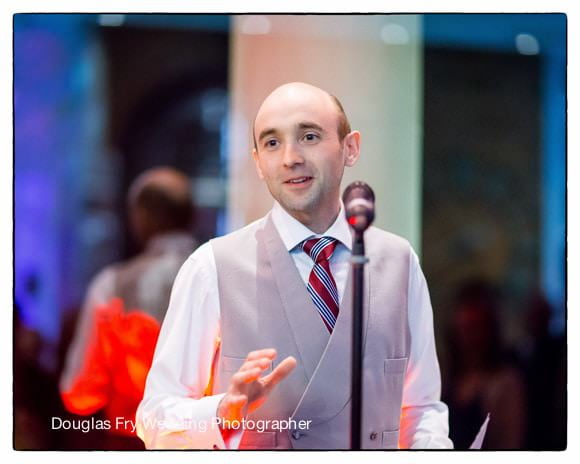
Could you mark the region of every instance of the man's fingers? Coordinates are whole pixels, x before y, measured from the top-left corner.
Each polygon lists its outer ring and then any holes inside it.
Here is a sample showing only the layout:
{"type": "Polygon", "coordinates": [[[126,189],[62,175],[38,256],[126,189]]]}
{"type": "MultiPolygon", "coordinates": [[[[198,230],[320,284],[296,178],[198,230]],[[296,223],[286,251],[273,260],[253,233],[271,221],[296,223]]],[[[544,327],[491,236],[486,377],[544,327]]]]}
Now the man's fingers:
{"type": "Polygon", "coordinates": [[[277,367],[268,375],[262,379],[265,385],[270,389],[274,387],[278,383],[290,374],[296,366],[297,362],[295,358],[291,356],[289,356],[279,363],[277,367]]]}
{"type": "Polygon", "coordinates": [[[235,388],[242,385],[242,384],[246,384],[255,381],[259,377],[263,370],[263,369],[257,367],[243,371],[239,371],[232,376],[232,382],[235,388]]]}
{"type": "Polygon", "coordinates": [[[255,368],[261,368],[259,369],[264,370],[267,368],[271,365],[272,361],[271,359],[266,357],[264,357],[251,361],[246,361],[239,370],[240,371],[244,371],[249,370],[255,368]]]}
{"type": "Polygon", "coordinates": [[[276,357],[276,350],[273,348],[269,348],[267,349],[263,349],[250,352],[247,356],[246,361],[251,361],[266,357],[272,360],[276,357]]]}

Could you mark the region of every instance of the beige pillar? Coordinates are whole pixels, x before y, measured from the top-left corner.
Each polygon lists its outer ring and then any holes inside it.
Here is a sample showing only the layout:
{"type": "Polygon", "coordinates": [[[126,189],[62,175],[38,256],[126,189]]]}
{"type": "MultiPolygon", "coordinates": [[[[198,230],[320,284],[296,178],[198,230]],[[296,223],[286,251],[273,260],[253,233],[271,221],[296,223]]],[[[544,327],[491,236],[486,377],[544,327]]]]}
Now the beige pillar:
{"type": "Polygon", "coordinates": [[[422,44],[420,38],[420,18],[415,15],[324,16],[306,15],[238,16],[233,17],[231,75],[230,174],[228,201],[229,230],[235,229],[260,217],[271,207],[272,200],[265,186],[258,178],[251,159],[251,123],[260,103],[275,87],[286,82],[303,81],[319,86],[338,96],[342,102],[353,128],[362,132],[361,159],[355,167],[346,170],[343,187],[353,180],[364,180],[373,187],[377,198],[376,225],[406,237],[419,251],[421,195],[422,44]]]}

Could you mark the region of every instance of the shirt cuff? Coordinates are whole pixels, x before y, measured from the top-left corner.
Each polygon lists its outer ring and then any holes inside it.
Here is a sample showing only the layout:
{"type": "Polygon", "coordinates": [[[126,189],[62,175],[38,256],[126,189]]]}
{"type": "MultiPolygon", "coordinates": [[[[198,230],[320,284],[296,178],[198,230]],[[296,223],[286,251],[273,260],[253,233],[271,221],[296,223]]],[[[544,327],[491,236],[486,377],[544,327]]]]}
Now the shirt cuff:
{"type": "Polygon", "coordinates": [[[202,398],[199,402],[196,411],[197,420],[202,420],[211,425],[207,428],[208,432],[205,439],[209,449],[217,449],[238,450],[244,430],[228,431],[225,440],[221,429],[218,424],[217,417],[217,413],[218,405],[226,393],[202,398]]]}

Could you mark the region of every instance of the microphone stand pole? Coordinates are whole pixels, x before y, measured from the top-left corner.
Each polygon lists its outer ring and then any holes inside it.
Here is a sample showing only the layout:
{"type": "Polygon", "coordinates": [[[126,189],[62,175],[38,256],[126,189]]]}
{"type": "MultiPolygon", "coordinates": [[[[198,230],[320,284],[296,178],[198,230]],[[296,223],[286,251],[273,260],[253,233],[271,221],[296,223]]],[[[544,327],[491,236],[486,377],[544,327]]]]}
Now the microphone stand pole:
{"type": "Polygon", "coordinates": [[[353,275],[352,350],[352,362],[351,389],[352,393],[351,414],[351,450],[361,450],[362,397],[362,329],[364,289],[364,266],[368,261],[365,254],[363,231],[355,231],[353,246],[353,251],[351,259],[351,267],[353,275]]]}

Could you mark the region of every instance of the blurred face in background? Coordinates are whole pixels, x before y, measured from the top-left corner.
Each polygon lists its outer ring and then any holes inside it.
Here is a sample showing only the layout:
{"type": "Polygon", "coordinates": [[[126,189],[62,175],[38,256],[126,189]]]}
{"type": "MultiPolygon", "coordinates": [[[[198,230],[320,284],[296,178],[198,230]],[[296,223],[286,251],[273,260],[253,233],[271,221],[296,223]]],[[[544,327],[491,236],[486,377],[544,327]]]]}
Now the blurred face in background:
{"type": "Polygon", "coordinates": [[[478,363],[485,360],[493,343],[498,343],[493,330],[493,324],[491,314],[484,304],[468,303],[464,303],[458,307],[454,317],[453,326],[457,343],[457,347],[460,351],[457,355],[464,357],[471,362],[478,363]]]}
{"type": "Polygon", "coordinates": [[[316,232],[324,232],[316,229],[329,226],[339,210],[340,185],[345,166],[353,166],[359,157],[360,134],[356,131],[350,132],[341,141],[338,134],[339,111],[331,96],[322,90],[307,84],[295,83],[281,86],[266,98],[257,114],[254,127],[256,147],[252,153],[258,174],[266,183],[271,194],[289,214],[316,232]]]}

